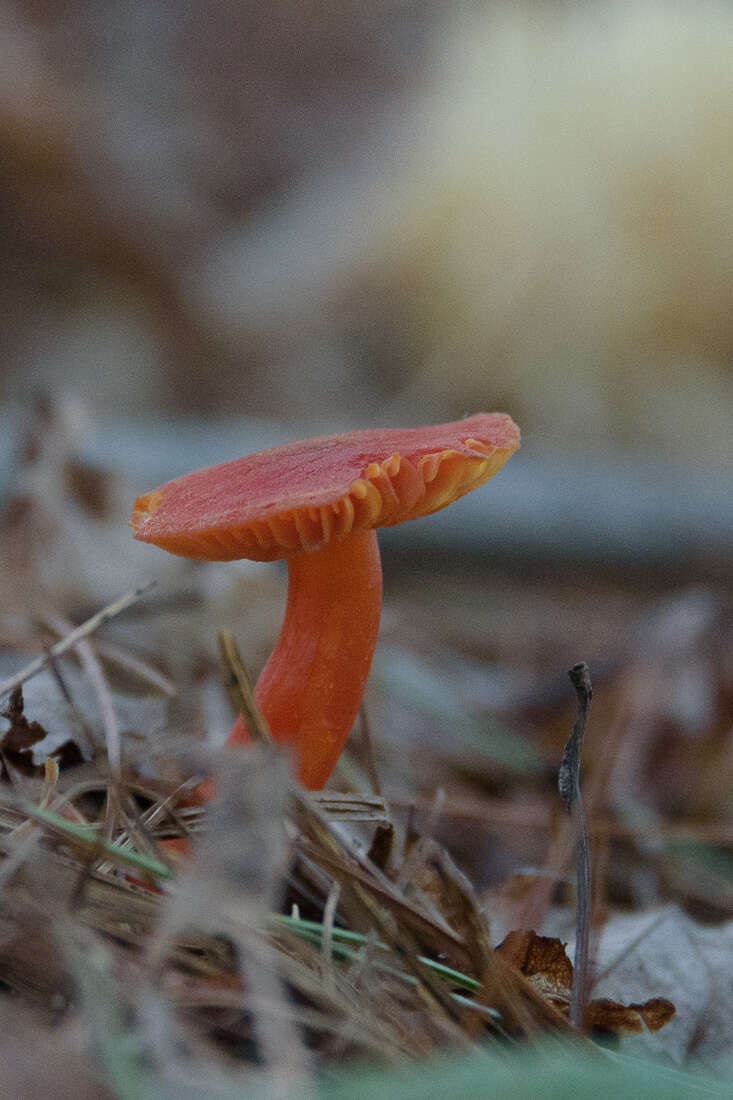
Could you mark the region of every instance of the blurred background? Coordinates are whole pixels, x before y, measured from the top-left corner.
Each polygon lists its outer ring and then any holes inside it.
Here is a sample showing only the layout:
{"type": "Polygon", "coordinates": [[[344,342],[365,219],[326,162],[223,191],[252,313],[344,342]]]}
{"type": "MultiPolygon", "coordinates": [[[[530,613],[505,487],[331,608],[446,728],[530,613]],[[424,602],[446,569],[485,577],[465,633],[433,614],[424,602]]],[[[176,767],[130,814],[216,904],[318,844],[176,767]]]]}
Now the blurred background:
{"type": "Polygon", "coordinates": [[[415,3],[405,0],[185,4],[3,0],[0,10],[0,106],[3,362],[0,398],[10,425],[38,394],[83,412],[98,432],[95,457],[115,455],[144,482],[207,462],[268,442],[330,428],[450,420],[479,409],[508,409],[523,428],[526,450],[505,475],[496,512],[502,551],[520,540],[557,550],[580,503],[579,474],[587,474],[585,534],[595,554],[679,557],[682,551],[728,556],[732,510],[727,489],[733,383],[730,361],[733,326],[733,76],[733,11],[723,3],[415,3]],[[515,490],[520,503],[511,533],[505,516],[515,490]]]}
{"type": "MultiPolygon", "coordinates": [[[[77,619],[141,579],[157,576],[168,604],[124,635],[175,677],[204,682],[193,639],[212,657],[216,628],[233,625],[256,672],[277,630],[284,588],[277,570],[191,566],[133,542],[125,524],[134,496],[179,473],[316,431],[451,420],[478,410],[506,410],[522,426],[524,446],[493,483],[461,504],[385,538],[386,610],[370,700],[379,756],[394,789],[434,789],[438,774],[468,814],[477,790],[505,799],[496,821],[544,819],[547,771],[560,752],[571,712],[565,669],[586,658],[596,678],[598,785],[614,806],[704,822],[710,844],[730,842],[733,698],[730,596],[733,502],[729,487],[733,401],[733,7],[728,3],[454,3],[406,0],[192,0],[184,5],[128,0],[0,0],[0,192],[2,359],[0,382],[0,480],[5,500],[1,588],[5,647],[37,647],[36,624],[52,606],[77,619]]],[[[501,851],[471,841],[465,854],[483,881],[537,855],[539,834],[520,830],[501,851]]],[[[733,888],[718,868],[712,880],[694,878],[699,904],[730,906],[733,888]]],[[[660,889],[655,855],[647,851],[649,877],[632,880],[645,897],[660,889]]],[[[188,725],[225,732],[228,718],[207,713],[188,725]]]]}

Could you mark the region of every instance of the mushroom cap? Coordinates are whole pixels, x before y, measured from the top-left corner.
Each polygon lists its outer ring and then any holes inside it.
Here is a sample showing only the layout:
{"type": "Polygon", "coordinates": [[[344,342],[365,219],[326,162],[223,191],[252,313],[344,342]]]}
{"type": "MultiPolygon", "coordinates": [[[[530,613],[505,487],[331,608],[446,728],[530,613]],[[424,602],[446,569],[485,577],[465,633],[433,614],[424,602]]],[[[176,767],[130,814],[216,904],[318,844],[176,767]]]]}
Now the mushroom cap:
{"type": "Polygon", "coordinates": [[[305,551],[315,551],[333,539],[342,540],[352,531],[392,525],[435,512],[490,479],[520,445],[519,430],[507,414],[479,413],[463,420],[436,426],[410,429],[362,430],[290,443],[179,477],[136,499],[130,522],[136,538],[188,558],[207,560],[249,559],[271,561],[305,551]]]}

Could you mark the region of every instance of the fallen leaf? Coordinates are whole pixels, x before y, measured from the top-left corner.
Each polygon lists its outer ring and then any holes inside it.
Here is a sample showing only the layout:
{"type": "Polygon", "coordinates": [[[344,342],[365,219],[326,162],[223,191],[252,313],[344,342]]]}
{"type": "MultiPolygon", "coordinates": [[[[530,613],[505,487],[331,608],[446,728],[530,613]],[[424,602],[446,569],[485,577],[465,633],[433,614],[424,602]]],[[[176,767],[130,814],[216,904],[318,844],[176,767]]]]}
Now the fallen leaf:
{"type": "Polygon", "coordinates": [[[566,954],[565,946],[559,939],[540,936],[529,930],[517,930],[509,933],[496,950],[505,960],[519,969],[543,995],[563,1005],[567,1005],[572,983],[573,967],[566,954]]]}
{"type": "MultiPolygon", "coordinates": [[[[509,933],[496,949],[497,953],[523,973],[539,993],[567,1015],[571,995],[573,967],[566,953],[566,945],[558,938],[541,936],[530,930],[516,930],[509,933]]],[[[585,1017],[586,1028],[592,1032],[621,1036],[641,1033],[646,1029],[653,1033],[666,1025],[676,1015],[673,1002],[660,997],[654,997],[642,1003],[623,1004],[609,998],[595,999],[587,1005],[585,1017]]]]}
{"type": "Polygon", "coordinates": [[[6,760],[10,761],[14,766],[27,773],[36,771],[31,750],[33,746],[45,739],[47,735],[46,729],[38,721],[29,721],[24,712],[24,700],[22,687],[18,686],[11,694],[6,707],[2,712],[2,716],[10,724],[0,740],[0,748],[6,760]]]}
{"type": "Polygon", "coordinates": [[[585,1018],[587,1028],[592,1032],[622,1036],[642,1033],[645,1025],[650,1032],[657,1031],[666,1025],[675,1015],[675,1007],[671,1002],[663,998],[655,997],[642,1004],[633,1003],[627,1006],[606,998],[595,999],[588,1004],[585,1018]]]}

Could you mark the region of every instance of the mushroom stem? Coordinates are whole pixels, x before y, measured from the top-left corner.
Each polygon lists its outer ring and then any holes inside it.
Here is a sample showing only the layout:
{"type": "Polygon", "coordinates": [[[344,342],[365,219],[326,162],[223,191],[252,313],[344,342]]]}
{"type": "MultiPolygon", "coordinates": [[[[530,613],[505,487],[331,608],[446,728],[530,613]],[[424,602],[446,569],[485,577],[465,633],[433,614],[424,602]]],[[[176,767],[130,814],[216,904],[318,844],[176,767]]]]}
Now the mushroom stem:
{"type": "MultiPolygon", "coordinates": [[[[379,546],[374,529],[354,531],[340,542],[329,542],[317,551],[298,554],[288,560],[289,578],[286,611],[279,639],[255,687],[255,699],[268,723],[274,739],[293,748],[299,781],[308,789],[319,790],[325,785],[343,748],[359,708],[376,644],[381,610],[382,580],[379,546]]],[[[229,737],[229,744],[248,742],[251,738],[243,718],[239,717],[229,737]]]]}

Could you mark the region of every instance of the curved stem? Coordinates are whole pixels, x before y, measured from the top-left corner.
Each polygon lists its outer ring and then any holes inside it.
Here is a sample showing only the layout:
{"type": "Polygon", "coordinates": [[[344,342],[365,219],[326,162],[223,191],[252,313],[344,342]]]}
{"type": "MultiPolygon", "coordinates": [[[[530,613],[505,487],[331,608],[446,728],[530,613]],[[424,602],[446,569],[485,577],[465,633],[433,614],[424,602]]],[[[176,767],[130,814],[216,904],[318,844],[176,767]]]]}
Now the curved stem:
{"type": "MultiPolygon", "coordinates": [[[[316,552],[299,554],[288,560],[289,578],[286,611],[278,642],[255,687],[255,697],[276,741],[293,746],[299,780],[310,790],[323,788],[341,752],[359,708],[375,648],[381,610],[382,582],[378,542],[374,530],[354,532],[341,542],[331,542],[316,552]]],[[[229,744],[250,741],[248,729],[240,716],[230,735],[229,744]]]]}

